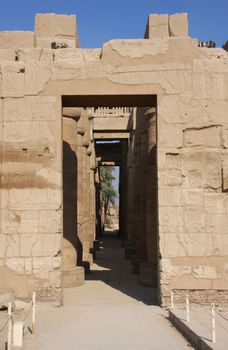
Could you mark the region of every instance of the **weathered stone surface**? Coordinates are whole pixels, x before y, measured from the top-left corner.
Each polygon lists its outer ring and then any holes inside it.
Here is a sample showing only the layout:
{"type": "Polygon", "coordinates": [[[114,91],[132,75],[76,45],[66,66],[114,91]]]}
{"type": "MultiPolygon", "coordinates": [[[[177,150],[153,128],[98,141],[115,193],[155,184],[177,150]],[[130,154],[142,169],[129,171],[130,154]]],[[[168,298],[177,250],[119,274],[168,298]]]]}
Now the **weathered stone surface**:
{"type": "Polygon", "coordinates": [[[201,59],[193,61],[193,89],[194,97],[199,99],[204,98],[211,99],[226,100],[228,95],[228,81],[227,76],[228,72],[227,59],[217,58],[219,59],[201,59]]]}
{"type": "Polygon", "coordinates": [[[93,128],[95,131],[104,130],[120,130],[124,131],[129,130],[129,118],[127,117],[105,118],[107,117],[101,118],[96,118],[95,116],[93,123],[93,128]]]}
{"type": "Polygon", "coordinates": [[[183,225],[183,208],[181,207],[177,207],[168,206],[164,207],[160,207],[162,208],[159,210],[159,225],[176,226],[180,225],[179,226],[183,225]]]}
{"type": "Polygon", "coordinates": [[[192,257],[197,257],[202,256],[202,257],[218,255],[222,256],[227,246],[227,239],[222,243],[224,235],[204,233],[184,233],[181,229],[179,233],[176,228],[175,232],[167,232],[162,235],[161,249],[160,252],[162,257],[183,257],[187,256],[192,257]]]}
{"type": "Polygon", "coordinates": [[[190,72],[186,70],[187,71],[182,71],[176,70],[178,71],[146,72],[139,72],[136,76],[135,72],[128,72],[116,75],[117,74],[113,74],[109,79],[114,82],[120,84],[148,84],[160,85],[165,93],[172,94],[184,92],[186,93],[191,91],[192,81],[192,76],[190,72]]]}
{"type": "Polygon", "coordinates": [[[102,51],[100,48],[96,48],[98,49],[81,49],[81,51],[83,55],[85,62],[91,62],[100,60],[102,51]]]}
{"type": "Polygon", "coordinates": [[[26,63],[25,78],[25,95],[36,95],[40,92],[44,90],[46,85],[51,78],[52,74],[51,67],[49,62],[41,61],[43,62],[34,62],[27,64],[26,63]]]}
{"type": "Polygon", "coordinates": [[[216,148],[220,148],[221,146],[221,127],[219,126],[212,126],[204,128],[196,129],[198,128],[192,129],[188,129],[184,130],[184,146],[187,147],[194,147],[201,146],[210,148],[211,147],[216,148]]]}
{"type": "Polygon", "coordinates": [[[24,96],[25,84],[25,67],[23,63],[13,62],[5,62],[0,64],[2,76],[2,97],[22,97],[24,96]]]}
{"type": "MultiPolygon", "coordinates": [[[[227,162],[228,132],[227,112],[228,106],[228,61],[226,51],[219,49],[200,49],[196,40],[188,38],[186,14],[149,16],[148,40],[112,40],[104,44],[102,49],[76,49],[76,21],[74,16],[37,15],[36,22],[36,46],[20,46],[19,35],[14,47],[0,49],[0,125],[1,157],[0,162],[1,182],[0,205],[1,224],[0,229],[0,279],[7,288],[12,288],[18,296],[28,297],[32,290],[38,289],[37,294],[41,297],[59,297],[63,278],[65,285],[79,284],[83,277],[82,268],[76,268],[76,260],[89,269],[92,259],[95,235],[95,217],[97,222],[97,236],[99,232],[100,217],[95,215],[95,185],[97,189],[97,204],[99,201],[99,183],[97,165],[102,160],[95,157],[95,138],[121,139],[121,173],[120,226],[123,237],[130,240],[135,261],[145,263],[140,276],[144,282],[159,283],[162,302],[170,295],[170,287],[185,289],[227,290],[228,214],[228,167],[227,162]],[[129,117],[109,116],[94,117],[92,108],[70,107],[86,97],[89,107],[93,96],[97,95],[95,104],[116,105],[117,95],[124,106],[123,96],[127,95],[126,104],[135,106],[129,117]],[[70,239],[71,249],[63,251],[62,233],[70,239]],[[63,277],[64,254],[68,256],[68,266],[63,277]],[[151,98],[148,107],[137,101],[147,101],[148,94],[151,98]],[[159,256],[160,276],[156,277],[159,256]],[[65,43],[69,48],[56,49],[65,43]],[[51,49],[52,42],[56,42],[55,48],[51,49]]],[[[0,40],[10,34],[0,34],[0,40]]],[[[109,161],[113,164],[114,153],[109,161]]]]}
{"type": "Polygon", "coordinates": [[[4,98],[4,121],[33,121],[52,120],[56,120],[56,104],[57,100],[55,96],[49,96],[51,97],[45,96],[27,96],[24,98],[19,98],[15,99],[11,98],[4,98]]]}
{"type": "Polygon", "coordinates": [[[193,271],[195,275],[195,278],[199,278],[214,279],[222,277],[218,275],[215,268],[207,266],[198,266],[194,268],[193,271]]]}
{"type": "Polygon", "coordinates": [[[225,125],[222,129],[222,136],[221,134],[222,140],[222,145],[224,148],[228,148],[228,125],[225,125]]]}
{"type": "Polygon", "coordinates": [[[168,206],[172,205],[176,206],[180,206],[183,204],[183,200],[181,191],[179,189],[166,187],[160,189],[158,195],[159,205],[162,206],[168,206]]]}
{"type": "Polygon", "coordinates": [[[71,269],[69,269],[64,271],[63,280],[63,286],[64,288],[73,287],[78,287],[84,284],[85,276],[84,268],[79,266],[76,267],[71,269]]]}
{"type": "Polygon", "coordinates": [[[53,51],[54,57],[54,61],[57,62],[65,62],[74,64],[81,65],[85,64],[85,61],[83,53],[81,49],[67,49],[69,48],[62,50],[57,50],[53,51]]]}
{"type": "Polygon", "coordinates": [[[15,62],[16,60],[16,55],[17,57],[16,50],[14,49],[4,49],[0,48],[0,62],[8,61],[12,61],[15,62]]]}
{"type": "Polygon", "coordinates": [[[31,257],[29,256],[38,257],[52,257],[56,256],[60,253],[61,247],[61,236],[53,233],[54,234],[37,235],[21,234],[20,237],[20,256],[25,257],[31,257]]]}
{"type": "Polygon", "coordinates": [[[179,13],[169,16],[169,26],[170,36],[182,36],[187,37],[188,35],[188,17],[187,13],[179,13]]]}
{"type": "Polygon", "coordinates": [[[151,56],[166,54],[168,50],[169,44],[168,40],[163,40],[156,38],[152,40],[135,39],[127,40],[111,40],[103,44],[101,59],[104,60],[108,59],[112,55],[118,54],[122,58],[128,58],[126,57],[135,58],[141,58],[148,55],[151,56]]]}
{"type": "Polygon", "coordinates": [[[165,148],[182,148],[183,146],[183,132],[181,124],[175,125],[177,124],[164,123],[161,121],[157,123],[159,123],[160,135],[158,135],[158,143],[160,147],[165,148]]]}
{"type": "Polygon", "coordinates": [[[186,177],[187,185],[191,188],[201,188],[199,187],[210,189],[217,189],[221,187],[221,159],[220,155],[216,152],[204,151],[196,151],[193,153],[186,153],[184,157],[183,172],[186,177]]]}
{"type": "Polygon", "coordinates": [[[76,16],[70,15],[45,14],[44,14],[37,14],[35,18],[35,37],[36,47],[51,48],[52,41],[53,42],[67,43],[68,47],[74,48],[78,46],[76,16]]]}
{"type": "Polygon", "coordinates": [[[151,14],[150,16],[149,14],[148,22],[147,37],[150,38],[164,38],[169,37],[169,16],[166,14],[159,15],[155,14],[151,14]]]}
{"type": "Polygon", "coordinates": [[[223,161],[222,176],[222,181],[223,191],[228,191],[228,155],[227,158],[223,161]]]}
{"type": "Polygon", "coordinates": [[[37,48],[29,49],[25,48],[27,49],[19,49],[18,52],[18,60],[23,62],[40,61],[53,61],[54,57],[54,53],[52,49],[42,48],[37,48]]]}
{"type": "Polygon", "coordinates": [[[3,308],[7,308],[9,303],[10,301],[11,303],[14,308],[14,297],[11,291],[3,289],[0,289],[0,309],[3,308]]]}
{"type": "Polygon", "coordinates": [[[25,31],[2,31],[4,32],[0,32],[0,49],[10,49],[29,48],[33,48],[34,46],[34,34],[33,32],[25,31]]]}

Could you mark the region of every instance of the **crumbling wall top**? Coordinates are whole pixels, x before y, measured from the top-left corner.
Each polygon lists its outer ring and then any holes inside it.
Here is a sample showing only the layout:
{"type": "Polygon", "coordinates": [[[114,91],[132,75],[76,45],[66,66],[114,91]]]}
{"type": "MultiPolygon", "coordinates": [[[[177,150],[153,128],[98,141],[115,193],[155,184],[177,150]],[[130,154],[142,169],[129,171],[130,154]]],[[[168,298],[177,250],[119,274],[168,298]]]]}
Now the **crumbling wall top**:
{"type": "Polygon", "coordinates": [[[175,37],[187,37],[188,35],[188,17],[187,13],[179,13],[172,15],[164,14],[158,15],[160,14],[151,14],[149,15],[145,33],[145,38],[153,39],[154,38],[165,38],[174,36],[175,37]]]}
{"type": "Polygon", "coordinates": [[[53,47],[53,43],[56,43],[56,47],[60,46],[72,48],[79,47],[79,43],[77,27],[77,21],[75,15],[70,15],[48,14],[37,14],[35,18],[35,33],[36,47],[50,48],[53,47]]]}

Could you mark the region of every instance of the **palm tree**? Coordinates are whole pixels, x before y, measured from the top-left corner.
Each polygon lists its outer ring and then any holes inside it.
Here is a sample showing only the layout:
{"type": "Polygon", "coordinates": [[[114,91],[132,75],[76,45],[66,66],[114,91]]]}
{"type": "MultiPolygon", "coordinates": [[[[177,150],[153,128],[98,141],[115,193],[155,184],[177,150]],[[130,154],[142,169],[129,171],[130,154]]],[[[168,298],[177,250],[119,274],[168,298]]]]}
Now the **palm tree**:
{"type": "Polygon", "coordinates": [[[106,222],[107,212],[110,204],[114,205],[115,204],[115,200],[117,197],[117,193],[113,186],[113,182],[115,178],[112,174],[115,168],[114,166],[101,166],[100,169],[100,175],[101,195],[101,206],[103,215],[102,222],[102,230],[104,227],[104,223],[106,222]]]}

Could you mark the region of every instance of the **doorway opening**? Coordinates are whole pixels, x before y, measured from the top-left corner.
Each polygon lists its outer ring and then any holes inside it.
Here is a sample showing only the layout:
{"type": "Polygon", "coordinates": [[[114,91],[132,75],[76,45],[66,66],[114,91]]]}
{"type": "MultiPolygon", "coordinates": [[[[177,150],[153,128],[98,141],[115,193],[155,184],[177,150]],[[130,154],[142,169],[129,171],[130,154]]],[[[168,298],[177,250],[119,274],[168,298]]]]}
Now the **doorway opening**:
{"type": "MultiPolygon", "coordinates": [[[[159,260],[158,249],[157,198],[157,161],[156,157],[157,133],[157,105],[156,96],[146,95],[113,95],[94,96],[63,96],[62,100],[63,106],[63,116],[74,120],[75,129],[71,128],[77,136],[75,140],[75,159],[71,161],[77,163],[76,177],[72,172],[75,181],[71,181],[76,188],[74,195],[74,201],[68,197],[75,209],[74,213],[76,225],[76,229],[71,228],[73,236],[77,236],[74,244],[77,257],[77,265],[91,265],[96,258],[100,243],[107,231],[113,231],[121,239],[121,243],[125,250],[125,258],[131,262],[132,272],[137,275],[140,283],[145,286],[158,287],[158,264],[159,260]],[[109,194],[109,198],[104,198],[104,191],[106,184],[102,184],[104,177],[108,174],[112,179],[114,171],[119,178],[111,181],[106,189],[109,194]]],[[[65,222],[68,222],[66,210],[64,209],[65,222]]],[[[67,203],[64,208],[69,208],[67,203]]]]}

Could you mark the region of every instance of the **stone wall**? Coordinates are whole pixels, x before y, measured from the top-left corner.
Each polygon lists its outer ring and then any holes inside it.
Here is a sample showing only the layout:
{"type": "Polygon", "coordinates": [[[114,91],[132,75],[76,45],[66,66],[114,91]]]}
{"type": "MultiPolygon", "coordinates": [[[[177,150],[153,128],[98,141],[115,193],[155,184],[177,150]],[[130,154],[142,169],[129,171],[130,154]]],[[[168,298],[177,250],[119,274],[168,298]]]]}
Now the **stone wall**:
{"type": "Polygon", "coordinates": [[[161,262],[160,266],[163,296],[169,298],[169,288],[201,290],[202,292],[208,290],[226,290],[228,283],[227,266],[228,240],[228,201],[226,184],[227,174],[227,119],[226,115],[228,91],[227,78],[227,57],[216,56],[205,59],[193,59],[191,71],[191,84],[187,88],[185,93],[181,92],[160,98],[158,106],[159,115],[158,120],[158,162],[159,184],[159,226],[161,262]]]}
{"type": "MultiPolygon", "coordinates": [[[[154,114],[144,110],[147,122],[138,128],[139,138],[133,136],[131,154],[135,153],[130,166],[124,170],[125,182],[127,174],[132,173],[131,178],[137,178],[134,168],[141,168],[141,177],[128,183],[133,193],[128,196],[136,200],[138,206],[136,211],[131,204],[123,204],[134,216],[124,224],[124,229],[140,248],[141,259],[152,264],[158,263],[158,281],[160,300],[165,306],[169,301],[171,287],[178,289],[189,289],[206,298],[208,294],[221,297],[227,290],[228,227],[227,223],[228,199],[228,133],[227,110],[228,103],[227,66],[228,59],[227,52],[222,49],[199,48],[196,40],[188,37],[186,14],[171,15],[150,15],[146,39],[130,40],[112,40],[105,43],[101,49],[78,49],[76,20],[70,16],[38,15],[36,22],[35,33],[0,33],[0,85],[1,191],[0,278],[5,286],[13,289],[18,296],[27,297],[32,290],[37,289],[40,296],[58,297],[62,286],[62,119],[61,96],[118,96],[125,95],[132,96],[132,107],[136,96],[150,96],[153,103],[137,107],[156,107],[157,136],[155,132],[154,114]],[[157,239],[157,251],[153,247],[152,240],[157,239]],[[61,28],[61,42],[56,28],[61,28]],[[143,184],[141,189],[138,183],[143,179],[143,184]],[[146,200],[146,193],[152,194],[146,200]]],[[[92,263],[91,250],[95,233],[95,208],[90,205],[95,196],[94,185],[95,157],[88,110],[84,109],[84,113],[77,126],[77,151],[79,181],[77,186],[77,233],[82,242],[83,248],[82,260],[92,263]]]]}
{"type": "Polygon", "coordinates": [[[61,271],[62,199],[62,184],[61,175],[62,171],[61,128],[61,101],[55,96],[36,96],[25,94],[25,72],[21,63],[1,63],[2,80],[1,117],[2,121],[1,134],[1,221],[0,245],[1,249],[0,256],[1,260],[0,278],[4,287],[14,289],[19,297],[27,297],[32,290],[38,289],[41,297],[58,296],[61,285],[61,271]]]}

